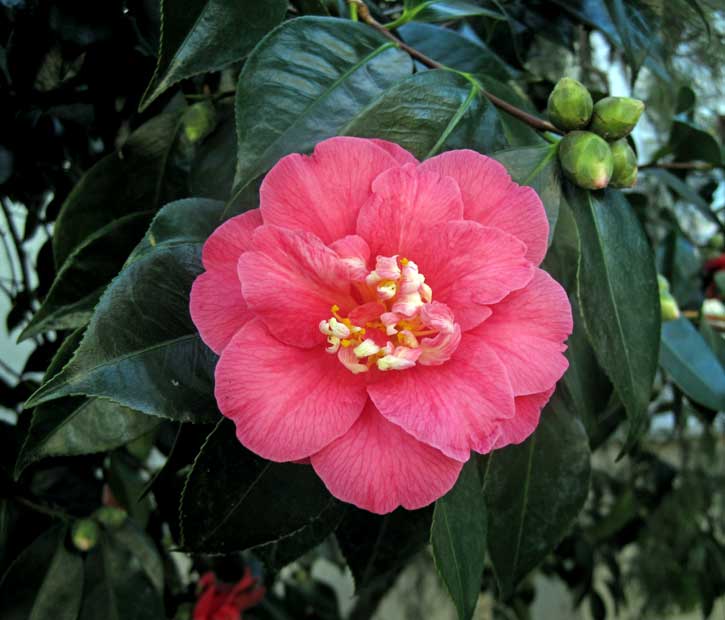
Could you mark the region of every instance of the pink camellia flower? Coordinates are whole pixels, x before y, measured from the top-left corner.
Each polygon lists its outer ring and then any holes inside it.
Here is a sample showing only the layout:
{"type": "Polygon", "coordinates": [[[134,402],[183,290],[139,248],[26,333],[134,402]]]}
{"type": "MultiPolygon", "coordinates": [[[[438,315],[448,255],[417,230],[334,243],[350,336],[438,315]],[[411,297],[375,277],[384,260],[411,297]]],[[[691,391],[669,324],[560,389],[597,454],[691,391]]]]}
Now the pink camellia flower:
{"type": "Polygon", "coordinates": [[[548,225],[543,205],[534,190],[513,183],[502,164],[470,150],[449,151],[421,163],[398,145],[380,140],[339,137],[320,142],[311,156],[295,154],[282,158],[263,180],[259,208],[228,220],[214,232],[203,248],[204,273],[195,280],[191,295],[191,315],[205,343],[220,355],[215,374],[215,397],[222,413],[235,422],[238,441],[269,461],[308,461],[335,497],[372,512],[387,513],[399,506],[412,510],[433,502],[452,487],[472,450],[481,453],[522,441],[535,430],[541,411],[567,367],[564,342],[572,330],[571,310],[565,290],[538,267],[547,249],[548,225]]]}

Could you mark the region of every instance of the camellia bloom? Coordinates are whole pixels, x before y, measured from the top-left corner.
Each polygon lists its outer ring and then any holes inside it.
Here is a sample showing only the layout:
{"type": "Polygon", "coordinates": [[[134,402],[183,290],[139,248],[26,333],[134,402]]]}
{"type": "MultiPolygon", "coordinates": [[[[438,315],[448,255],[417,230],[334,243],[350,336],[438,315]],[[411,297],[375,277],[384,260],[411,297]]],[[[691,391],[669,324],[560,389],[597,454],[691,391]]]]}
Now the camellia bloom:
{"type": "Polygon", "coordinates": [[[241,580],[235,584],[219,582],[213,572],[207,572],[200,579],[198,583],[198,599],[193,611],[193,620],[241,620],[241,612],[257,605],[265,595],[265,588],[257,585],[257,580],[251,575],[251,571],[247,568],[241,580]]]}
{"type": "Polygon", "coordinates": [[[566,291],[538,267],[546,252],[549,227],[542,204],[534,190],[513,183],[502,164],[470,150],[450,151],[420,163],[400,146],[379,140],[339,137],[319,143],[310,157],[296,154],[282,158],[262,181],[259,208],[228,220],[214,232],[203,248],[204,273],[195,280],[191,295],[191,315],[205,342],[220,355],[215,374],[215,397],[222,413],[235,422],[239,442],[270,461],[308,461],[335,497],[373,512],[386,513],[400,506],[413,510],[431,503],[451,489],[472,450],[481,453],[525,440],[537,426],[541,410],[567,367],[564,342],[573,328],[566,291]]]}

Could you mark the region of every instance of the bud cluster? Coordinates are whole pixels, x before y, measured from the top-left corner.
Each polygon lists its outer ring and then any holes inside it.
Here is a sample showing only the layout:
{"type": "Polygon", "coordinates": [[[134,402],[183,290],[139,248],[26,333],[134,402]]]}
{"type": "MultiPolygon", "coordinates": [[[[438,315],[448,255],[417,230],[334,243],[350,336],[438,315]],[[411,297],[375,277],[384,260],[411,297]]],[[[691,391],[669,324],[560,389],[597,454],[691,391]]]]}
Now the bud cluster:
{"type": "Polygon", "coordinates": [[[644,103],[640,100],[624,97],[606,97],[594,103],[591,95],[586,87],[576,80],[567,77],[560,79],[548,98],[547,113],[552,123],[566,133],[559,145],[559,158],[564,173],[572,182],[585,189],[601,189],[608,186],[620,188],[634,186],[637,176],[636,156],[626,139],[637,123],[644,109],[644,103]]]}

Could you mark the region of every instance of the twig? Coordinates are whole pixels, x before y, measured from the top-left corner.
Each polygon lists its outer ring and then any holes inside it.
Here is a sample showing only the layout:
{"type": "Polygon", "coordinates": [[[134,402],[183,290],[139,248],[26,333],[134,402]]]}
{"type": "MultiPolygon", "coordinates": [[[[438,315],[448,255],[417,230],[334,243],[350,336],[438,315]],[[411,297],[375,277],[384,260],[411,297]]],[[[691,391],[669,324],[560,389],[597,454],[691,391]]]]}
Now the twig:
{"type": "MultiPolygon", "coordinates": [[[[429,68],[436,69],[453,70],[405,43],[389,31],[372,16],[366,4],[361,0],[348,0],[348,4],[357,6],[360,19],[391,41],[398,47],[429,68]]],[[[485,90],[476,79],[476,84],[479,90],[492,104],[532,127],[541,131],[560,134],[563,133],[552,124],[533,115],[513,105],[485,90]]]]}
{"type": "Polygon", "coordinates": [[[694,170],[707,171],[713,169],[713,165],[705,162],[695,161],[689,162],[654,162],[640,166],[639,169],[650,169],[655,168],[681,170],[694,170]]]}
{"type": "Polygon", "coordinates": [[[8,231],[13,242],[15,251],[16,252],[21,271],[24,289],[28,296],[32,299],[32,288],[30,284],[30,277],[26,262],[26,254],[12,218],[12,214],[7,206],[4,198],[0,200],[0,205],[8,225],[8,231]]]}

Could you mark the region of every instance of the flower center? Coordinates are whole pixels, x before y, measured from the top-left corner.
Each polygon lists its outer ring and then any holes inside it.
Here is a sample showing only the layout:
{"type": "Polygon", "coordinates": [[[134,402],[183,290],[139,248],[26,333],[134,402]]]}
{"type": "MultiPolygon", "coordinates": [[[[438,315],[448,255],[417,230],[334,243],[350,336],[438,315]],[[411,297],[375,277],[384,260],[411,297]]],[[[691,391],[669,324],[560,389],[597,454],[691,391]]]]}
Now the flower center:
{"type": "Polygon", "coordinates": [[[351,310],[347,316],[342,316],[338,305],[331,306],[331,316],[319,324],[320,331],[327,336],[327,352],[338,356],[339,361],[354,374],[367,372],[374,368],[383,371],[408,369],[418,364],[437,365],[448,360],[459,344],[461,333],[450,309],[445,304],[433,301],[433,292],[415,263],[405,258],[377,256],[375,269],[368,274],[363,281],[356,283],[362,298],[368,301],[351,310]]]}

